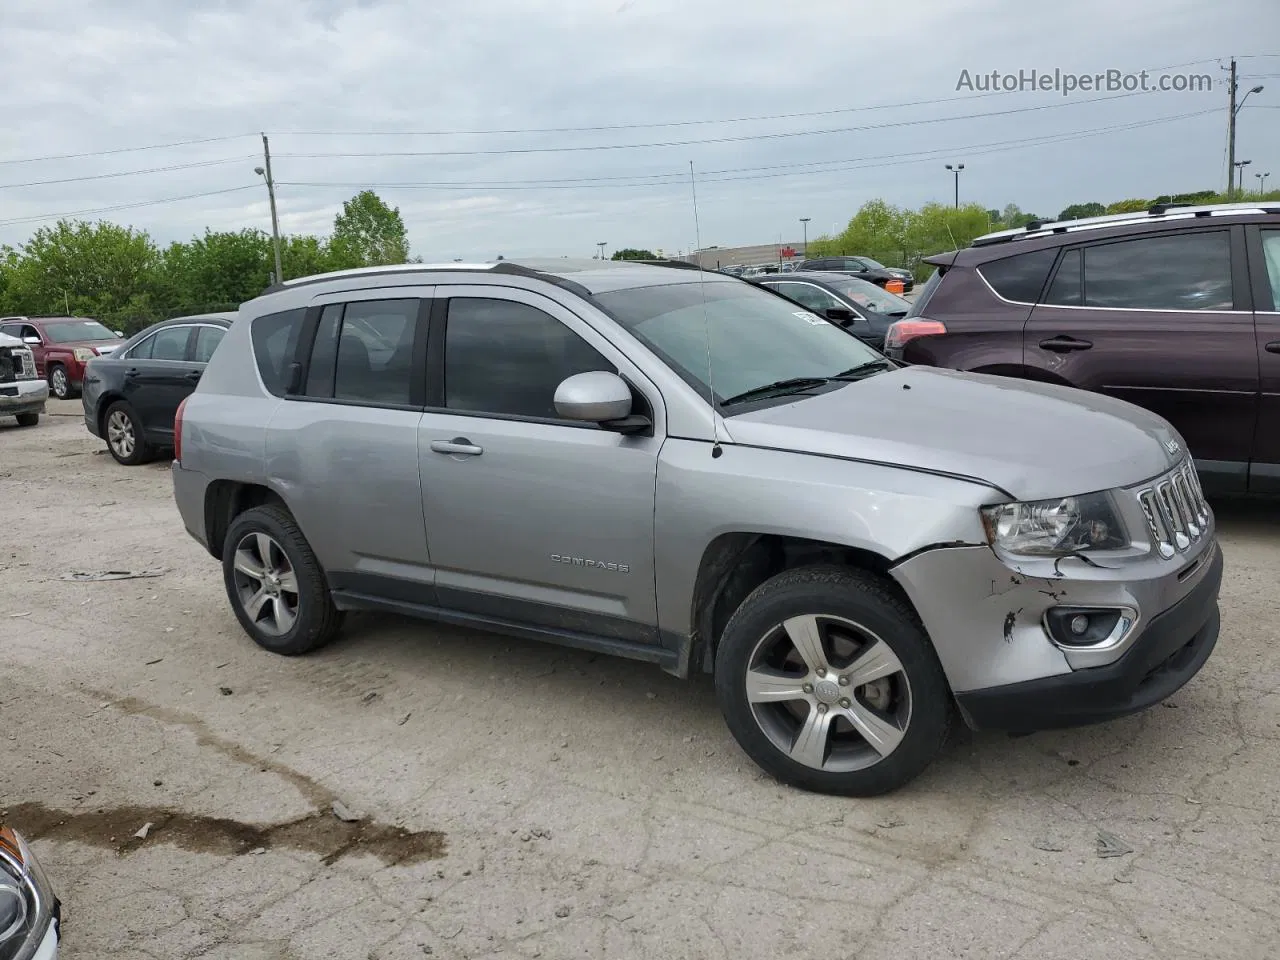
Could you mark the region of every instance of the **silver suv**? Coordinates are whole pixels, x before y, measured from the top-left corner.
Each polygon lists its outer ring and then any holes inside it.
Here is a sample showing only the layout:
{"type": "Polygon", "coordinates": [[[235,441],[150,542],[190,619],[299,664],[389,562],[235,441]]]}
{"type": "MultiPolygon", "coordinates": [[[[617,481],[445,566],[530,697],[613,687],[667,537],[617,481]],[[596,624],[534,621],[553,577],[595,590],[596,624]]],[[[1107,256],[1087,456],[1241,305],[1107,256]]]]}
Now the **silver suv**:
{"type": "Polygon", "coordinates": [[[347,609],[391,611],[647,660],[680,677],[711,671],[723,717],[745,752],[783,782],[850,796],[887,792],[919,774],[939,751],[956,710],[971,727],[1027,731],[1103,720],[1143,709],[1167,697],[1200,670],[1216,643],[1222,562],[1212,518],[1178,434],[1161,418],[1124,402],[1067,388],[930,368],[900,368],[840,328],[775,294],[722,274],[623,262],[562,261],[376,268],[291,281],[244,305],[175,423],[174,494],[188,531],[222,562],[226,591],[244,630],[267,651],[301,655],[333,638],[347,609]]]}

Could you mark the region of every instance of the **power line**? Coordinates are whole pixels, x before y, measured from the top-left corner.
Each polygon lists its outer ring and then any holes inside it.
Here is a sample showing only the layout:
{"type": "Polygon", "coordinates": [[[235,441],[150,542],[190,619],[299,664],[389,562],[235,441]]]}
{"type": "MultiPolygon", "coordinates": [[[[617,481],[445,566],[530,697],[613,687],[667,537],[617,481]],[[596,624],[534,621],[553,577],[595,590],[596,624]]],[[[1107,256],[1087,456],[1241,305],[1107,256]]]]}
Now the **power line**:
{"type": "MultiPolygon", "coordinates": [[[[1030,138],[1023,138],[894,154],[887,154],[856,158],[710,170],[703,174],[704,183],[728,182],[817,173],[827,173],[935,159],[944,154],[959,152],[974,154],[1037,146],[1085,137],[1130,130],[1216,113],[1214,109],[1205,110],[1102,127],[1070,131],[1030,138]],[[753,174],[745,176],[716,176],[736,173],[753,174]],[[798,169],[815,167],[829,168],[808,170],[798,169]],[[780,170],[787,172],[760,173],[780,170]]],[[[629,177],[595,177],[483,182],[477,181],[421,181],[383,182],[361,181],[281,181],[280,186],[320,188],[416,188],[450,190],[523,190],[601,188],[635,188],[683,185],[678,172],[633,175],[629,177]],[[614,182],[622,180],[647,180],[651,182],[614,182]]]]}
{"type": "Polygon", "coordinates": [[[907,120],[868,125],[711,138],[640,143],[509,148],[478,150],[414,151],[295,153],[279,154],[284,157],[302,159],[503,155],[594,151],[681,146],[777,139],[909,127],[935,123],[1018,114],[1147,95],[1142,91],[1124,94],[1047,104],[947,117],[907,120]]]}
{"type": "Polygon", "coordinates": [[[175,141],[167,143],[118,148],[78,153],[7,159],[0,160],[0,165],[16,164],[106,156],[126,153],[228,141],[256,135],[257,134],[239,134],[232,135],[175,141]]]}
{"type": "Polygon", "coordinates": [[[0,190],[48,185],[63,184],[166,172],[237,163],[256,159],[256,155],[249,155],[213,160],[191,162],[166,166],[81,176],[33,181],[22,183],[0,184],[0,190]]]}
{"type": "Polygon", "coordinates": [[[49,214],[30,216],[0,220],[0,226],[5,226],[105,213],[156,205],[227,194],[252,189],[260,189],[260,184],[255,183],[242,186],[204,192],[175,197],[121,204],[111,206],[49,214]]]}

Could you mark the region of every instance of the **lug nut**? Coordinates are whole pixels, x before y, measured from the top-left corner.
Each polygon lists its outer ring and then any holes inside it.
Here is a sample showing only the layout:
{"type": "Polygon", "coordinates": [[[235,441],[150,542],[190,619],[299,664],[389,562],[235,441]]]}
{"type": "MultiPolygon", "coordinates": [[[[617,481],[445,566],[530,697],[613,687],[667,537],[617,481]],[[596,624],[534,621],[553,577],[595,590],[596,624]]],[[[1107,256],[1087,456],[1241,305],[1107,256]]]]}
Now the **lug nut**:
{"type": "Polygon", "coordinates": [[[823,704],[819,704],[817,708],[819,714],[825,714],[828,710],[827,706],[823,704]]]}
{"type": "Polygon", "coordinates": [[[848,698],[842,698],[839,702],[840,706],[846,709],[851,706],[851,700],[848,698]]]}
{"type": "Polygon", "coordinates": [[[820,667],[816,669],[816,674],[820,677],[825,676],[827,671],[824,667],[820,667]]]}
{"type": "Polygon", "coordinates": [[[839,685],[844,686],[848,686],[850,682],[849,677],[843,675],[838,678],[839,685]]]}
{"type": "Polygon", "coordinates": [[[808,693],[812,693],[814,688],[812,684],[806,683],[802,685],[803,692],[808,693]]]}

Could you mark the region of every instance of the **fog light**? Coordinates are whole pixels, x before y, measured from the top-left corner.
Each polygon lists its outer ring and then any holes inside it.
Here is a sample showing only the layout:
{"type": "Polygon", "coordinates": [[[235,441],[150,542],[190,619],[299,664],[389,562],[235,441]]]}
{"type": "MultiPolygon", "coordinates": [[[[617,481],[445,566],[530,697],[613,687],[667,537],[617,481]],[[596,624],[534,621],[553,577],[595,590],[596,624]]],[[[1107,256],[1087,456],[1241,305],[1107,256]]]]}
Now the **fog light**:
{"type": "Polygon", "coordinates": [[[1136,619],[1136,614],[1131,610],[1119,608],[1052,607],[1045,613],[1044,625],[1052,640],[1060,646],[1073,648],[1106,646],[1116,643],[1125,636],[1136,619]]]}

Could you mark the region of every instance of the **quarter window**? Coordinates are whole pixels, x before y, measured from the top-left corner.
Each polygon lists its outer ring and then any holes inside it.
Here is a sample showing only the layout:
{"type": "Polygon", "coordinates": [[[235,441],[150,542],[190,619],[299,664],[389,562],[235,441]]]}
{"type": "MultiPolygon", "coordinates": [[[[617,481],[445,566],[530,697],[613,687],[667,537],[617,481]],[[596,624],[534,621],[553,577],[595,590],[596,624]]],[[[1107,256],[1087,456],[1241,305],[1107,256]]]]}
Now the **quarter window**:
{"type": "Polygon", "coordinates": [[[251,334],[256,362],[264,384],[269,391],[278,396],[284,396],[289,385],[289,368],[294,362],[298,337],[305,315],[304,307],[262,316],[252,321],[251,334]]]}
{"type": "Polygon", "coordinates": [[[1006,300],[1027,303],[1036,303],[1057,254],[1057,248],[1051,248],[1000,259],[981,265],[978,270],[995,291],[1006,300]]]}
{"type": "Polygon", "coordinates": [[[199,326],[197,330],[197,334],[194,361],[207,364],[213,355],[214,351],[225,335],[225,328],[210,326],[199,326]]]}
{"type": "Polygon", "coordinates": [[[1084,249],[1084,305],[1098,307],[1212,311],[1233,309],[1229,233],[1220,230],[1151,237],[1091,246],[1084,249]]]}
{"type": "Polygon", "coordinates": [[[1072,249],[1064,254],[1046,297],[1046,303],[1056,305],[1081,305],[1083,296],[1082,289],[1082,252],[1078,249],[1072,249]]]}
{"type": "Polygon", "coordinates": [[[1280,230],[1263,230],[1261,234],[1264,259],[1271,292],[1271,310],[1280,311],[1280,230]]]}
{"type": "Polygon", "coordinates": [[[557,386],[567,377],[586,371],[616,371],[616,367],[560,321],[535,307],[511,301],[482,298],[456,298],[449,301],[445,343],[445,400],[447,408],[495,415],[558,419],[553,400],[557,386]]]}

